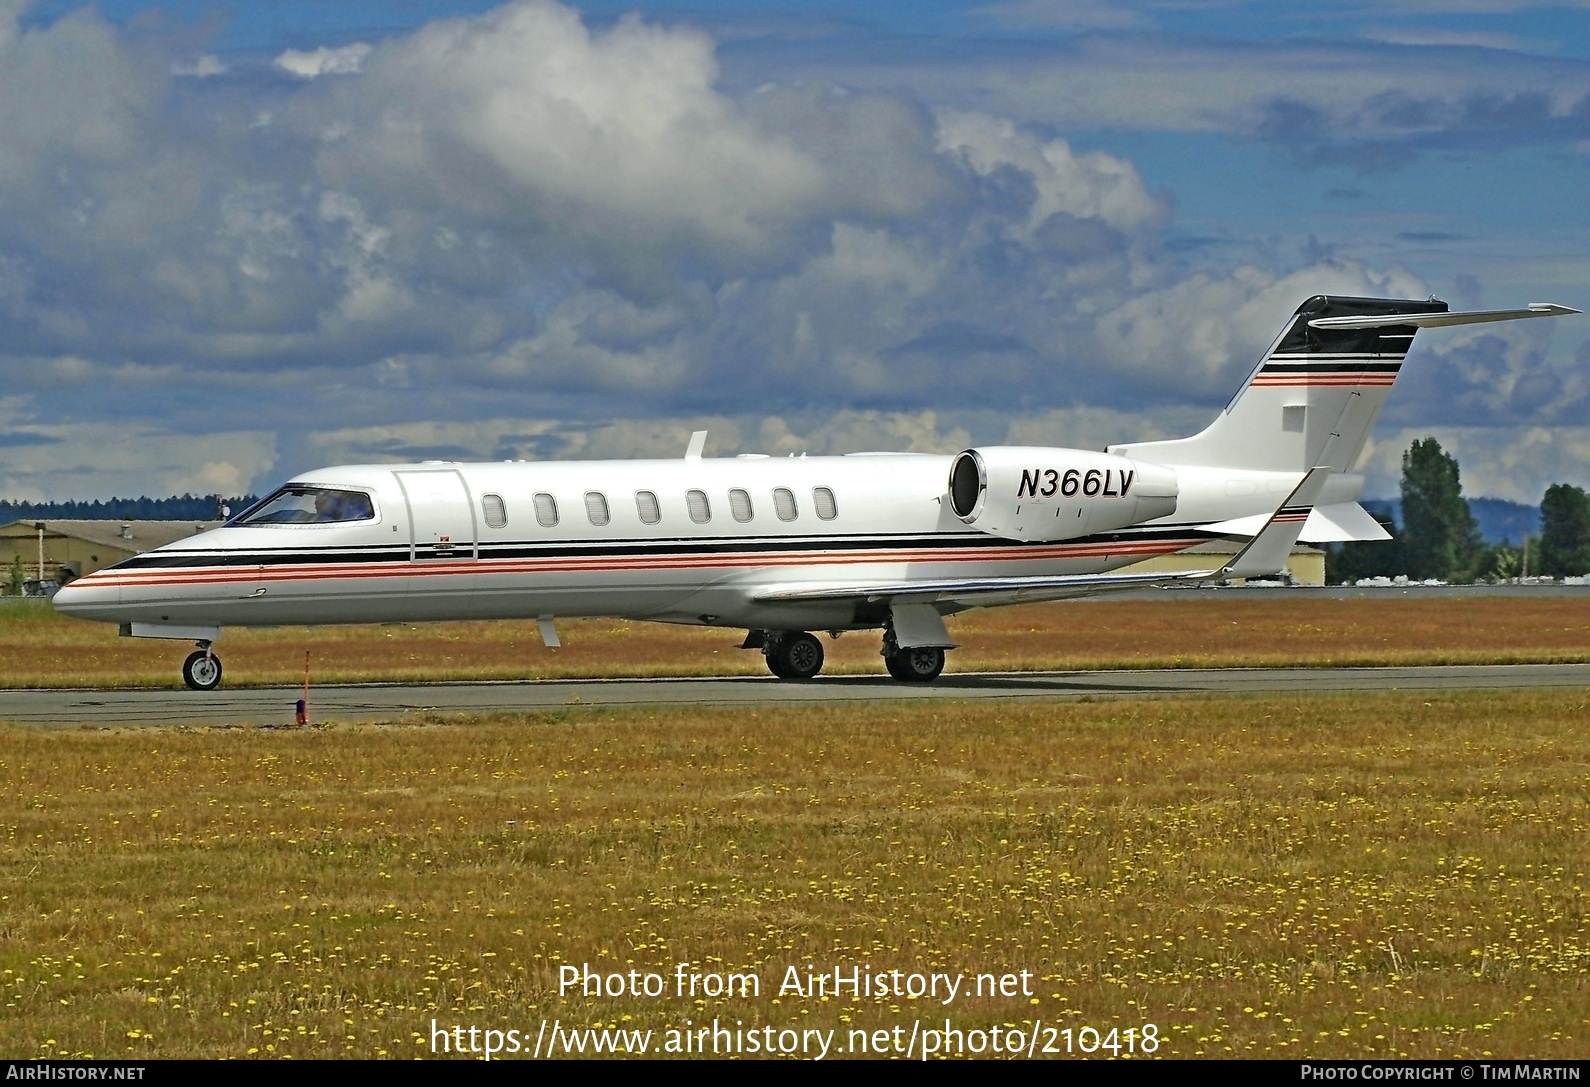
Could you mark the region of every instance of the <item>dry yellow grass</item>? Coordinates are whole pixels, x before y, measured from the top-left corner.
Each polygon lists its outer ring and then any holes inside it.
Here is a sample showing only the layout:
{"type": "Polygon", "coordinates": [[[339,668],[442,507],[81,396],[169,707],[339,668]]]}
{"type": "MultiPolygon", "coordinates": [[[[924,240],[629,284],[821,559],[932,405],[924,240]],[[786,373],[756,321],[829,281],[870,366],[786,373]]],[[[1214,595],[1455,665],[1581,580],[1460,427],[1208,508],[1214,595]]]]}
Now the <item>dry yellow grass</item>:
{"type": "MultiPolygon", "coordinates": [[[[1294,664],[1326,666],[1590,661],[1590,605],[1572,597],[1498,597],[1418,599],[1271,598],[1257,593],[1202,592],[1166,594],[1163,598],[1060,603],[974,612],[949,620],[952,633],[964,645],[949,658],[951,671],[1076,669],[1294,664]]],[[[546,650],[532,621],[228,630],[219,646],[229,686],[296,683],[309,650],[316,682],[764,674],[761,654],[737,650],[740,632],[609,620],[570,621],[559,622],[564,649],[546,650]]],[[[113,627],[60,617],[43,604],[0,607],[0,687],[176,686],[185,643],[117,638],[113,627]]],[[[854,633],[826,643],[829,673],[882,672],[876,633],[854,633]]]]}
{"type": "Polygon", "coordinates": [[[1585,876],[1590,857],[1590,748],[1584,691],[1443,696],[1363,696],[1053,704],[804,707],[756,710],[585,711],[416,726],[337,726],[310,731],[1,729],[0,1050],[10,1056],[404,1056],[428,1053],[430,1023],[533,1032],[544,1019],[662,1030],[693,1020],[840,1030],[924,1024],[1158,1028],[1162,1056],[1583,1057],[1590,1045],[1585,876]],[[1034,998],[957,1001],[773,999],[786,965],[1034,972],[1034,998]],[[588,962],[602,969],[755,971],[767,988],[754,1000],[559,997],[557,967],[588,962]]]}

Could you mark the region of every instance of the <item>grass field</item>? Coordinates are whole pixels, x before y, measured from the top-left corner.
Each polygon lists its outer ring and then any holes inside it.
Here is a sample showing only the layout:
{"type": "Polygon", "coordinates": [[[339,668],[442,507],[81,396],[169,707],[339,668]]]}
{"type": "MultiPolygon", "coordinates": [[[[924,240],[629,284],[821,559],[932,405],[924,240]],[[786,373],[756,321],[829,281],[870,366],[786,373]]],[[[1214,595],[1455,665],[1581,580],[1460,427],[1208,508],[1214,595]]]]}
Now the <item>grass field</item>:
{"type": "MultiPolygon", "coordinates": [[[[963,646],[950,655],[950,671],[1082,669],[1296,664],[1326,666],[1590,661],[1590,598],[1538,597],[1315,599],[1209,591],[1166,594],[1160,599],[1103,600],[993,609],[950,618],[950,630],[963,646]]],[[[301,677],[306,650],[317,682],[764,674],[760,653],[737,650],[740,632],[607,620],[559,621],[563,649],[545,649],[532,621],[227,630],[219,645],[228,685],[291,684],[301,677]]],[[[64,618],[42,603],[0,607],[0,687],[180,686],[179,664],[190,649],[184,643],[118,638],[113,627],[64,618]]],[[[826,673],[882,672],[877,633],[853,633],[826,644],[826,673]]]]}
{"type": "Polygon", "coordinates": [[[404,1056],[428,1054],[430,1023],[535,1032],[544,1016],[564,1025],[663,1029],[707,1021],[839,1030],[951,1024],[1157,1029],[1161,1056],[1583,1057],[1590,1052],[1590,949],[1585,893],[1590,854],[1590,750],[1586,691],[1047,704],[907,705],[570,713],[424,725],[336,726],[309,731],[1,729],[0,1051],[9,1056],[404,1056]],[[1032,972],[1033,997],[934,1000],[777,997],[785,968],[1032,972]],[[756,998],[587,998],[558,992],[559,965],[674,973],[682,961],[693,970],[754,972],[764,987],[756,998]]]}

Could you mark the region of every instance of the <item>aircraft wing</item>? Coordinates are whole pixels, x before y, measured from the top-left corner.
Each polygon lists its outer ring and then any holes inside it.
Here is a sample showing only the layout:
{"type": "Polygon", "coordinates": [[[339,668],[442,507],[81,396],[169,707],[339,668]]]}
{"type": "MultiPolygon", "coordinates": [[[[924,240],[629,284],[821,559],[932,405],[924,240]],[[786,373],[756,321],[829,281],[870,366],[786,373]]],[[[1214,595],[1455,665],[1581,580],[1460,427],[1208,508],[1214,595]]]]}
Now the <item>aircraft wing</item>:
{"type": "Polygon", "coordinates": [[[927,580],[775,590],[757,595],[756,600],[763,603],[846,600],[864,600],[869,602],[946,604],[963,608],[1058,600],[1138,588],[1188,584],[1231,577],[1261,577],[1279,572],[1284,566],[1331,471],[1327,466],[1313,468],[1238,554],[1218,569],[1177,573],[1104,574],[927,580]]]}

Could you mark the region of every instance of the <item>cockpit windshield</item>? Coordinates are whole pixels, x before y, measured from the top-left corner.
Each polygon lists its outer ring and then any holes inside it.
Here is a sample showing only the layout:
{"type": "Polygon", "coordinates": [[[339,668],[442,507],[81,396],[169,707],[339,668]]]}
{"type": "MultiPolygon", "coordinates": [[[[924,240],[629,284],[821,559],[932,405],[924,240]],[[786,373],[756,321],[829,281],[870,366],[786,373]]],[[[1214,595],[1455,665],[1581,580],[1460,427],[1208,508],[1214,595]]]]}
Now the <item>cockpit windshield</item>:
{"type": "Polygon", "coordinates": [[[364,492],[306,485],[290,485],[282,488],[234,520],[235,525],[302,524],[340,523],[372,519],[376,515],[371,497],[364,492]]]}

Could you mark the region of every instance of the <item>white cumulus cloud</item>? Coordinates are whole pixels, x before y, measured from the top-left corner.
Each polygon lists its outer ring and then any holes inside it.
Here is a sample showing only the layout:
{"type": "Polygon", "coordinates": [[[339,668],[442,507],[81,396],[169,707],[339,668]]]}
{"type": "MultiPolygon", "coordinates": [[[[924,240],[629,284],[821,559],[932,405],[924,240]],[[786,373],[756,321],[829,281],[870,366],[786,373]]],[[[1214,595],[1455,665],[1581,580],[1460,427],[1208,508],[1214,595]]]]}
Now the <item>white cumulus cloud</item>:
{"type": "MultiPolygon", "coordinates": [[[[1059,64],[936,58],[932,76],[974,73],[980,96],[935,95],[933,80],[883,79],[855,64],[831,79],[723,78],[719,63],[734,52],[697,28],[630,17],[595,25],[551,0],[524,0],[357,45],[283,52],[273,78],[120,28],[90,10],[25,24],[0,0],[0,313],[5,329],[0,489],[88,498],[114,490],[224,489],[337,460],[679,453],[690,430],[709,421],[716,450],[841,452],[868,447],[951,450],[977,440],[1089,445],[1196,431],[1230,394],[1299,300],[1319,291],[1421,297],[1430,287],[1370,246],[1331,238],[1298,261],[1286,239],[1233,252],[1188,236],[1223,228],[1174,222],[1173,196],[1150,189],[1162,174],[1111,147],[1108,124],[1141,124],[1131,94],[1154,99],[1171,124],[1264,125],[1266,92],[1232,77],[1234,58],[1306,100],[1281,128],[1350,125],[1366,100],[1397,85],[1402,48],[1359,42],[1356,55],[1375,81],[1335,69],[1333,47],[1291,41],[1272,48],[1083,35],[1059,64]],[[1081,117],[1102,125],[1083,140],[1061,125],[1081,117]]],[[[1590,355],[1550,354],[1546,321],[1527,329],[1442,334],[1407,370],[1387,412],[1388,433],[1438,420],[1464,428],[1478,478],[1521,495],[1535,485],[1522,427],[1565,435],[1545,464],[1566,465],[1580,445],[1566,439],[1590,396],[1590,355]]],[[[1452,104],[1509,70],[1489,59],[1467,74],[1446,55],[1420,93],[1452,104]]],[[[1551,62],[1519,85],[1549,113],[1574,97],[1580,62],[1551,62]]],[[[1385,100],[1362,129],[1445,123],[1413,102],[1385,100]]],[[[1017,5],[1087,15],[1102,4],[1017,5]]],[[[1561,283],[1583,282],[1565,262],[1561,283]]]]}
{"type": "Polygon", "coordinates": [[[947,110],[939,118],[938,145],[942,151],[961,156],[976,173],[987,176],[1004,167],[1024,172],[1037,192],[1025,227],[1030,233],[1056,214],[1099,219],[1118,230],[1131,231],[1163,217],[1165,207],[1148,192],[1136,168],[1128,160],[1100,151],[1077,154],[1064,139],[1042,140],[1019,131],[1011,119],[947,110]]]}
{"type": "Polygon", "coordinates": [[[366,59],[375,48],[367,43],[354,43],[339,47],[320,47],[311,51],[288,49],[276,57],[273,63],[277,68],[304,79],[313,79],[328,75],[356,74],[361,71],[366,59]]]}
{"type": "Polygon", "coordinates": [[[821,165],[779,136],[758,131],[735,101],[714,88],[717,71],[712,42],[700,32],[659,27],[632,17],[594,34],[571,8],[534,0],[509,5],[478,17],[434,22],[370,55],[364,79],[343,89],[330,111],[350,127],[341,146],[351,169],[429,183],[454,199],[494,205],[494,214],[513,214],[513,205],[531,201],[527,215],[548,222],[651,246],[681,232],[715,242],[754,249],[766,227],[800,215],[824,190],[821,165]]]}

